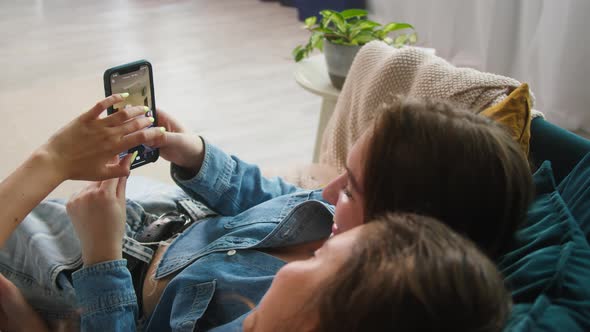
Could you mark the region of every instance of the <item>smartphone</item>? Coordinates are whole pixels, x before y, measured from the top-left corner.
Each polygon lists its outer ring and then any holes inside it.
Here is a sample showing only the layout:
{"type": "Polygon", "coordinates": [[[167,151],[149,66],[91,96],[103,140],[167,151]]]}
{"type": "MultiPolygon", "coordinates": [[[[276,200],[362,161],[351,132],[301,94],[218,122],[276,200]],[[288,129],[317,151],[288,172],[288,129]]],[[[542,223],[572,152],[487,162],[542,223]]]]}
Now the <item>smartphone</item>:
{"type": "MultiPolygon", "coordinates": [[[[108,109],[108,115],[120,110],[127,106],[138,106],[142,105],[147,106],[150,110],[144,115],[154,117],[155,122],[149,128],[156,126],[158,122],[157,117],[154,91],[152,66],[146,59],[133,62],[108,69],[104,72],[104,81],[105,95],[109,96],[113,94],[126,93],[130,94],[123,102],[116,104],[108,109]]],[[[132,162],[131,169],[153,162],[157,161],[159,154],[159,150],[145,145],[140,145],[120,154],[118,158],[124,158],[127,154],[139,151],[136,159],[132,162]]]]}

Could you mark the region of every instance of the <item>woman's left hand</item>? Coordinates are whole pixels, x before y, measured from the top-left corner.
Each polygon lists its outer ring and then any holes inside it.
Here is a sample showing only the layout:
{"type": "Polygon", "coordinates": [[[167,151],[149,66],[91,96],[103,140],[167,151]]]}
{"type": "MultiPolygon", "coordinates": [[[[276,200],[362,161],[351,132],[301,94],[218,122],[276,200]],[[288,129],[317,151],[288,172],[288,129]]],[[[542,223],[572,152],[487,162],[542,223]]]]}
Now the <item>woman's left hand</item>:
{"type": "Polygon", "coordinates": [[[80,240],[82,248],[82,257],[85,265],[90,265],[106,261],[121,259],[122,255],[122,240],[125,233],[126,215],[125,191],[127,178],[123,177],[92,183],[71,198],[66,205],[68,215],[80,240]]]}
{"type": "Polygon", "coordinates": [[[123,97],[117,94],[109,97],[97,103],[93,108],[76,118],[52,136],[47,143],[40,147],[35,153],[42,158],[36,160],[45,161],[50,171],[54,171],[58,179],[63,181],[68,179],[81,180],[101,180],[129,175],[129,162],[110,163],[113,157],[127,150],[163,134],[159,128],[153,128],[142,130],[152,124],[152,120],[144,115],[147,109],[143,106],[129,107],[103,118],[99,118],[100,114],[113,105],[124,101],[123,97]]]}

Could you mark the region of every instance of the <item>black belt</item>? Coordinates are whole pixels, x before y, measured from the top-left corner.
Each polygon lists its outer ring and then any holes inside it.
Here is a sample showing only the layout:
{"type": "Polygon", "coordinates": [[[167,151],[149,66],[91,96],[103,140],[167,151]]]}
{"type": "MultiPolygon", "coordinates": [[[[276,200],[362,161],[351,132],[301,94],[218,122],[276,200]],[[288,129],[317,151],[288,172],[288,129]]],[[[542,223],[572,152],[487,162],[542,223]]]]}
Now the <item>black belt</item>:
{"type": "MultiPolygon", "coordinates": [[[[154,221],[145,227],[132,238],[137,241],[143,243],[148,247],[155,251],[157,250],[159,242],[168,240],[182,232],[195,222],[188,216],[177,211],[173,211],[164,214],[154,221]]],[[[142,290],[149,264],[141,260],[123,252],[123,256],[127,261],[127,267],[131,273],[134,289],[136,294],[140,318],[142,314],[142,290]]]]}

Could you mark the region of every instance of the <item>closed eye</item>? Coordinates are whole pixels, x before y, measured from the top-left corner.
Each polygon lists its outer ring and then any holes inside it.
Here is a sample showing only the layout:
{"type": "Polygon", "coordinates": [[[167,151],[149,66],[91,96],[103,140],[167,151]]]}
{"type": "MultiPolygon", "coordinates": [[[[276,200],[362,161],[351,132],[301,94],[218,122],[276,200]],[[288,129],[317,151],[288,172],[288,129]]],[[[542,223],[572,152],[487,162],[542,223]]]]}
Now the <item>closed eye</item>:
{"type": "Polygon", "coordinates": [[[352,194],[349,188],[347,187],[349,186],[345,186],[342,190],[342,191],[348,198],[352,198],[352,194]]]}

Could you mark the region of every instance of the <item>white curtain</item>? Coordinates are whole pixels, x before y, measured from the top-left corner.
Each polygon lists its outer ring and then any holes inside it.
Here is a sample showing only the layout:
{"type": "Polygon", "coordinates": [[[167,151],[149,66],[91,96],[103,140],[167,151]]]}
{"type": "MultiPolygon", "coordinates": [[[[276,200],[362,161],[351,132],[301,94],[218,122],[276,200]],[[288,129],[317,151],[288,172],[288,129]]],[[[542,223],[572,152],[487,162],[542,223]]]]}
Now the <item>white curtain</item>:
{"type": "Polygon", "coordinates": [[[535,108],[544,112],[548,120],[567,129],[590,131],[590,0],[516,0],[512,1],[478,0],[368,0],[371,18],[380,22],[401,21],[413,24],[418,32],[420,45],[435,48],[438,55],[458,66],[466,66],[515,78],[523,82],[528,82],[536,98],[535,108]]]}

